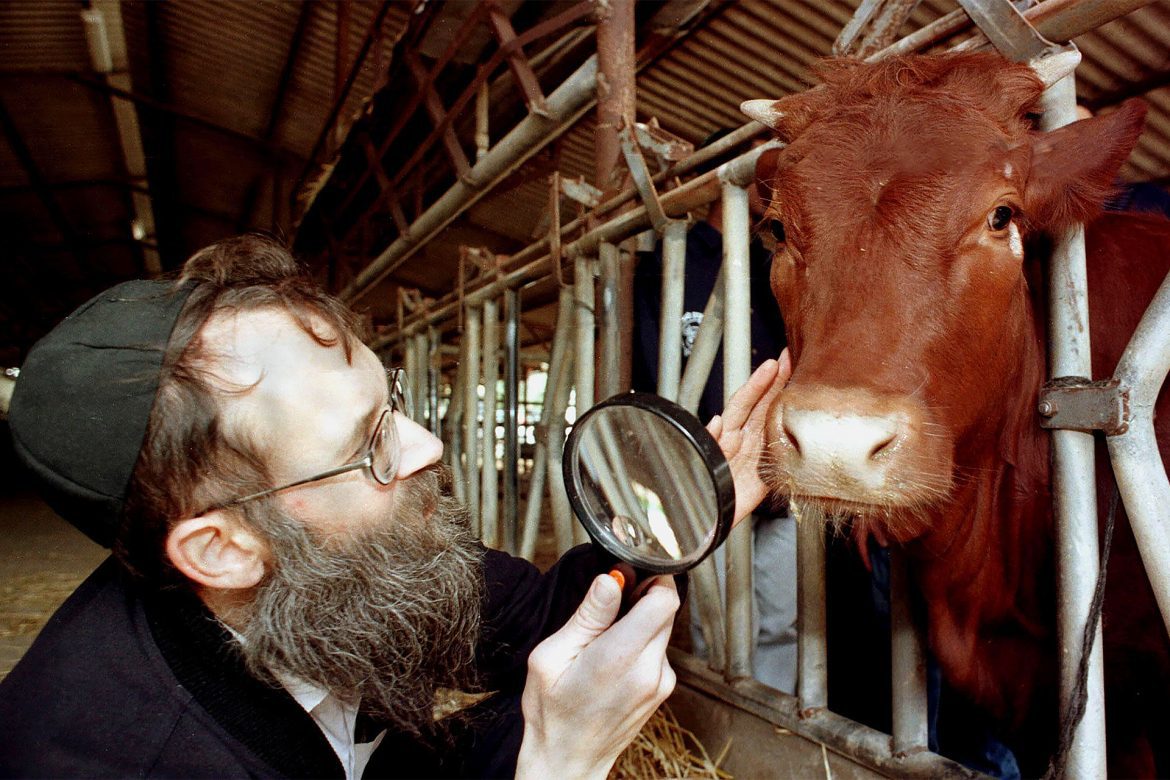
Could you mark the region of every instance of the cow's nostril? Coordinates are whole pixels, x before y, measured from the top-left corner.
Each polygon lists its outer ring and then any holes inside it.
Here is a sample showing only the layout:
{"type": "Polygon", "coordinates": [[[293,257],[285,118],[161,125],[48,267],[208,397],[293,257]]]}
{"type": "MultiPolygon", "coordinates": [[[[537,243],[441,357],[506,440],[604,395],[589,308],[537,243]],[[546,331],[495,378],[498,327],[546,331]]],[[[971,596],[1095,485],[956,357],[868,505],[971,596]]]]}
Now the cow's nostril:
{"type": "Polygon", "coordinates": [[[802,454],[798,436],[789,425],[788,421],[786,418],[782,423],[782,429],[785,436],[798,457],[802,454]]]}
{"type": "Polygon", "coordinates": [[[868,459],[872,460],[876,459],[884,453],[892,449],[897,437],[896,433],[891,433],[889,436],[878,442],[872,447],[868,455],[868,459]]]}

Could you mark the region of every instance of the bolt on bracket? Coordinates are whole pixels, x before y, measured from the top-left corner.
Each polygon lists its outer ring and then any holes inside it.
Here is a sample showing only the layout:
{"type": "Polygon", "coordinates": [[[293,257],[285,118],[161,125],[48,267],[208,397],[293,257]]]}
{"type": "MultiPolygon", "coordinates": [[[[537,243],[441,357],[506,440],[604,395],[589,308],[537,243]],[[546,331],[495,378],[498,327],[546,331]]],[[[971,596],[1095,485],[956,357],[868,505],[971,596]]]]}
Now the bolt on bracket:
{"type": "Polygon", "coordinates": [[[1037,410],[1042,428],[1073,430],[1086,432],[1101,431],[1108,435],[1121,435],[1128,431],[1130,419],[1130,388],[1121,386],[1119,380],[1113,379],[1094,382],[1082,377],[1058,377],[1042,386],[1037,410]]]}

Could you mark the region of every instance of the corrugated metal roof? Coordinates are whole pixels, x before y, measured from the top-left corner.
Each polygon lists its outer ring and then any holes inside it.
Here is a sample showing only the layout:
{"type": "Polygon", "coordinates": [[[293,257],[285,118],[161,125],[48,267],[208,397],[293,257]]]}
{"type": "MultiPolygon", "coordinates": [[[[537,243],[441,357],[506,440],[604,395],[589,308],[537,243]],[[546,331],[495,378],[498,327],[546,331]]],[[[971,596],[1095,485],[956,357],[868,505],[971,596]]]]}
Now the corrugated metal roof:
{"type": "MultiPolygon", "coordinates": [[[[332,2],[173,0],[167,3],[125,2],[118,4],[131,65],[132,92],[144,144],[161,247],[172,264],[200,246],[248,226],[289,230],[291,191],[312,154],[334,103],[337,31],[342,5],[332,2]],[[290,73],[281,97],[281,78],[290,73]]],[[[0,218],[13,237],[0,276],[0,362],[16,362],[27,341],[29,316],[50,321],[112,279],[142,273],[143,252],[130,235],[130,192],[147,184],[127,179],[108,91],[91,68],[79,3],[74,0],[8,0],[0,4],[0,100],[35,170],[17,154],[7,131],[0,147],[0,218]],[[28,290],[62,284],[31,304],[28,290]]],[[[697,144],[717,127],[743,124],[736,105],[745,98],[780,96],[806,87],[813,62],[829,53],[832,42],[854,11],[858,0],[740,0],[711,4],[704,19],[638,75],[638,119],[657,118],[663,128],[697,144]]],[[[1123,175],[1136,179],[1170,181],[1170,0],[1160,0],[1077,40],[1086,58],[1078,72],[1079,95],[1102,110],[1132,93],[1150,102],[1149,124],[1123,175]]],[[[507,253],[529,241],[547,208],[549,157],[525,168],[529,180],[512,181],[507,191],[488,196],[401,271],[401,281],[438,292],[451,288],[460,243],[481,243],[507,253]]],[[[394,41],[407,27],[413,3],[392,1],[385,9],[381,43],[368,55],[340,112],[342,131],[331,134],[318,160],[328,160],[353,119],[362,115],[388,69],[394,41]]],[[[556,142],[557,165],[564,176],[593,178],[594,124],[592,112],[556,142]]],[[[445,47],[470,5],[435,5],[438,22],[422,42],[436,51],[445,47]]],[[[349,59],[384,5],[376,2],[348,3],[349,59]]],[[[508,0],[519,28],[572,7],[570,0],[544,5],[508,0]]],[[[431,193],[441,192],[454,178],[441,143],[426,156],[431,193]]],[[[902,32],[915,30],[958,7],[953,0],[923,0],[902,32]]],[[[587,54],[588,46],[577,46],[562,64],[542,74],[546,90],[587,54]]],[[[459,55],[467,61],[488,56],[495,48],[482,31],[459,55]]],[[[471,107],[456,124],[465,150],[473,158],[471,107]]],[[[376,234],[393,237],[390,217],[380,213],[376,234]]],[[[578,213],[568,200],[562,205],[566,220],[578,213]]],[[[406,156],[397,148],[386,157],[390,165],[406,156]]],[[[644,18],[661,6],[639,6],[644,18]]],[[[508,129],[492,125],[493,140],[508,129]]]]}

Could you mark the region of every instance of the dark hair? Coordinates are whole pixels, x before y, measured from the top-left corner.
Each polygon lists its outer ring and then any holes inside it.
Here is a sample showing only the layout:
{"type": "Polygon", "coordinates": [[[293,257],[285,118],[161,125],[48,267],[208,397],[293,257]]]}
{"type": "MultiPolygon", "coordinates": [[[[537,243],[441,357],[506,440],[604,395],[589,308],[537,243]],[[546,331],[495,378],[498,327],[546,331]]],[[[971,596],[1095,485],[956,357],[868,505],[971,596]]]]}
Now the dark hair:
{"type": "MultiPolygon", "coordinates": [[[[220,399],[233,392],[214,380],[214,357],[205,351],[200,332],[213,315],[278,307],[288,312],[306,333],[323,346],[341,345],[348,361],[359,341],[358,318],[338,300],[324,292],[282,245],[267,237],[251,234],[220,241],[196,253],[185,264],[176,285],[195,284],[168,342],[144,442],[129,485],[124,516],[113,549],[124,566],[135,575],[154,582],[175,577],[164,550],[165,540],[173,524],[241,494],[261,489],[269,485],[269,473],[255,444],[225,426],[220,399]]],[[[255,508],[243,507],[245,516],[255,508]]]]}

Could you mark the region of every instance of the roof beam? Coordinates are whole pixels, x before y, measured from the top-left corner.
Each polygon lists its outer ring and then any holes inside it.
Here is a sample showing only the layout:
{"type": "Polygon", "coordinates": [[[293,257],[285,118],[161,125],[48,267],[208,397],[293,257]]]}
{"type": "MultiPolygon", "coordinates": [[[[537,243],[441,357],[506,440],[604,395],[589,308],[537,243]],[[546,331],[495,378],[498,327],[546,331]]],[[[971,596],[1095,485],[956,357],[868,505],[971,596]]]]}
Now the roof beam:
{"type": "Polygon", "coordinates": [[[1129,98],[1141,96],[1160,88],[1170,85],[1170,71],[1154,74],[1140,81],[1129,83],[1118,89],[1101,95],[1091,100],[1083,101],[1084,105],[1095,113],[1101,109],[1118,104],[1129,98]]]}
{"type": "MultiPolygon", "coordinates": [[[[130,178],[147,184],[147,193],[129,192],[128,203],[130,214],[130,224],[126,226],[127,235],[140,242],[139,252],[143,271],[150,277],[158,276],[162,271],[157,249],[156,228],[151,198],[141,131],[134,106],[124,99],[112,95],[108,98],[118,132],[118,146],[125,171],[130,178]]],[[[124,30],[120,6],[116,0],[95,0],[93,5],[81,11],[91,63],[99,78],[107,84],[129,90],[132,86],[128,63],[124,30]]]]}
{"type": "MultiPolygon", "coordinates": [[[[271,105],[268,119],[261,141],[271,146],[282,116],[289,86],[304,42],[306,29],[315,4],[305,2],[300,5],[298,18],[279,79],[275,96],[271,105]]],[[[237,222],[238,231],[243,232],[251,226],[264,177],[272,176],[274,183],[277,175],[274,164],[271,171],[264,171],[254,176],[247,189],[237,222]]],[[[274,197],[274,210],[277,201],[274,197]]]]}

